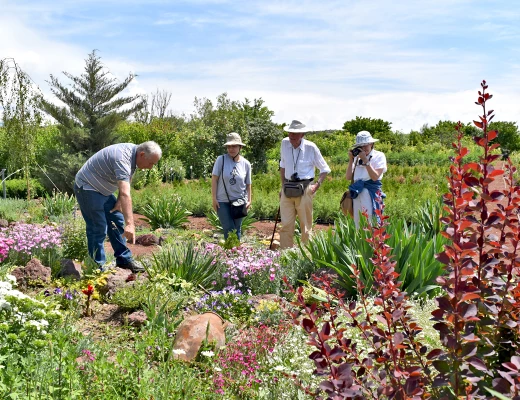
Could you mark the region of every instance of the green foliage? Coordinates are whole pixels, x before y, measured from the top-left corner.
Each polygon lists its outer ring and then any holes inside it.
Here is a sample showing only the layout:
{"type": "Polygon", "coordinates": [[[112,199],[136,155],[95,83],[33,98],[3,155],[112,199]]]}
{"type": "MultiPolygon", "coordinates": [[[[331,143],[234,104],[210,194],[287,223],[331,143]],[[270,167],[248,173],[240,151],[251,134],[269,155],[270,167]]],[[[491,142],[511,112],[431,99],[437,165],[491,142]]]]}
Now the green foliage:
{"type": "Polygon", "coordinates": [[[85,222],[81,217],[67,218],[61,223],[62,231],[62,237],[61,235],[63,257],[66,258],[76,260],[82,262],[88,259],[88,251],[85,222]]]}
{"type": "MultiPolygon", "coordinates": [[[[216,230],[222,233],[223,231],[219,218],[216,212],[212,208],[211,211],[205,215],[208,221],[213,227],[216,230]]],[[[255,220],[253,212],[248,212],[248,214],[242,221],[241,229],[242,233],[244,233],[253,227],[253,223],[257,221],[255,220]]]]}
{"type": "Polygon", "coordinates": [[[51,91],[65,106],[58,106],[42,98],[40,106],[42,110],[57,121],[61,140],[64,146],[64,153],[71,157],[63,159],[55,150],[48,153],[46,157],[47,163],[47,173],[61,191],[72,192],[71,184],[78,169],[74,167],[74,174],[70,170],[72,165],[82,165],[85,159],[101,149],[118,141],[115,131],[116,126],[144,106],[139,95],[127,97],[116,97],[131,83],[135,76],[131,74],[121,82],[111,77],[99,58],[94,50],[85,61],[85,72],[78,77],[64,71],[64,75],[72,81],[72,90],[62,84],[54,75],[50,76],[51,91]],[[71,155],[77,155],[74,159],[71,155]]]}
{"type": "Polygon", "coordinates": [[[74,196],[69,194],[56,191],[53,191],[52,196],[50,196],[47,193],[43,199],[42,203],[44,210],[44,215],[48,218],[53,218],[72,215],[76,205],[76,201],[74,196]]]}
{"type": "Polygon", "coordinates": [[[27,211],[28,204],[26,200],[20,199],[6,199],[0,198],[0,219],[4,219],[10,222],[19,221],[21,218],[21,214],[27,211]]]}
{"type": "Polygon", "coordinates": [[[153,229],[162,228],[178,228],[188,222],[187,216],[191,215],[191,213],[185,209],[178,195],[171,198],[165,196],[157,198],[153,198],[149,201],[150,202],[140,209],[141,213],[145,216],[153,229]]]}
{"type": "Polygon", "coordinates": [[[343,130],[344,130],[355,136],[359,132],[364,130],[368,131],[376,138],[384,137],[386,135],[391,134],[391,122],[385,121],[381,119],[375,119],[359,116],[355,116],[357,117],[353,120],[346,121],[343,126],[343,130]]]}
{"type": "Polygon", "coordinates": [[[3,143],[8,149],[7,157],[8,167],[15,169],[22,168],[24,172],[24,179],[26,183],[26,191],[27,199],[31,198],[31,170],[36,158],[36,141],[39,126],[42,120],[38,105],[41,94],[39,90],[28,75],[20,69],[17,63],[12,59],[2,59],[0,63],[0,107],[2,111],[2,119],[5,130],[3,143]]]}
{"type": "Polygon", "coordinates": [[[165,280],[176,285],[179,279],[186,281],[193,287],[200,285],[204,287],[209,287],[218,274],[220,266],[215,260],[214,256],[210,254],[201,252],[192,241],[187,243],[177,243],[165,246],[157,253],[153,255],[151,265],[146,267],[151,280],[165,280]]]}
{"type": "MultiPolygon", "coordinates": [[[[340,283],[346,291],[348,296],[355,296],[357,292],[357,286],[352,276],[353,272],[350,265],[355,264],[359,270],[361,279],[369,294],[372,286],[374,265],[370,261],[373,251],[368,241],[371,232],[364,229],[365,224],[356,229],[352,218],[340,215],[335,224],[335,231],[320,232],[312,237],[302,254],[318,267],[333,268],[339,275],[340,283]]],[[[387,233],[392,236],[388,239],[388,244],[392,249],[391,253],[397,262],[395,269],[400,275],[398,279],[403,282],[402,290],[412,294],[423,295],[434,290],[436,286],[435,279],[442,274],[442,264],[436,260],[436,254],[441,251],[446,241],[441,235],[428,232],[424,233],[424,227],[414,224],[408,224],[402,219],[392,219],[391,223],[387,228],[387,233]]]]}
{"type": "Polygon", "coordinates": [[[162,182],[162,173],[155,167],[151,169],[137,169],[132,178],[131,184],[134,189],[139,190],[146,186],[151,185],[156,185],[162,182]]]}
{"type": "Polygon", "coordinates": [[[169,158],[162,158],[159,163],[159,170],[161,174],[163,182],[175,182],[182,181],[186,175],[186,171],[184,166],[180,160],[175,157],[171,157],[169,158]]]}
{"type": "MultiPolygon", "coordinates": [[[[6,187],[6,196],[10,198],[15,198],[20,199],[27,198],[27,183],[25,179],[9,179],[5,181],[6,187]]],[[[45,188],[41,185],[39,181],[35,179],[30,179],[30,192],[31,198],[36,198],[44,196],[46,192],[45,188]]]]}
{"type": "Polygon", "coordinates": [[[240,241],[235,231],[234,230],[230,232],[229,232],[227,238],[224,243],[222,247],[227,250],[229,250],[240,246],[240,241]]]}
{"type": "Polygon", "coordinates": [[[489,130],[496,130],[498,134],[497,140],[500,145],[502,149],[506,149],[510,151],[516,151],[520,150],[520,133],[516,122],[512,122],[494,121],[489,124],[489,130]]]}

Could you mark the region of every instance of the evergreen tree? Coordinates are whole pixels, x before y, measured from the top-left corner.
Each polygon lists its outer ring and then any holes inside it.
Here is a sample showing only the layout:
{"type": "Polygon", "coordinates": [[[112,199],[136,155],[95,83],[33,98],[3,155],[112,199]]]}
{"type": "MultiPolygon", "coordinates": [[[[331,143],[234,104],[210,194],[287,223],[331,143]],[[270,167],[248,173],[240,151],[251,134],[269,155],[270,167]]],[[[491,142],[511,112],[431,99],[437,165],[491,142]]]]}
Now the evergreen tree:
{"type": "Polygon", "coordinates": [[[60,106],[43,99],[40,106],[42,110],[57,121],[61,139],[65,150],[61,154],[55,151],[49,151],[46,157],[47,163],[46,179],[42,179],[46,187],[56,186],[63,191],[72,192],[74,176],[87,158],[104,147],[119,142],[115,130],[116,126],[130,116],[144,107],[144,103],[139,95],[123,97],[117,97],[121,92],[125,90],[136,75],[130,74],[122,83],[111,77],[94,50],[85,61],[85,72],[78,77],[64,71],[63,74],[72,81],[71,89],[62,84],[55,76],[51,75],[49,83],[52,92],[65,106],[60,106]]]}

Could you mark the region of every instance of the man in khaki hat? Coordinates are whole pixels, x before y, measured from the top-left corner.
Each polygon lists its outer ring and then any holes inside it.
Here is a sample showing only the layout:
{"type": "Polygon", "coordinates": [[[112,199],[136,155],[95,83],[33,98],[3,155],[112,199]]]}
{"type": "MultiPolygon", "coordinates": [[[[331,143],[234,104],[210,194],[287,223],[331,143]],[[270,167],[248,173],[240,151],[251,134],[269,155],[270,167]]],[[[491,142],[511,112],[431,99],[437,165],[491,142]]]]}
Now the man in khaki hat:
{"type": "Polygon", "coordinates": [[[304,124],[294,119],[289,126],[283,129],[290,135],[283,139],[281,145],[280,175],[282,184],[282,189],[280,195],[280,215],[281,219],[280,240],[280,249],[289,248],[294,245],[294,232],[296,215],[299,219],[301,230],[301,239],[304,244],[308,241],[311,233],[313,221],[313,198],[316,192],[321,186],[327,174],[331,171],[317,146],[303,137],[308,130],[304,124]],[[320,169],[320,175],[315,182],[315,168],[320,169]]]}

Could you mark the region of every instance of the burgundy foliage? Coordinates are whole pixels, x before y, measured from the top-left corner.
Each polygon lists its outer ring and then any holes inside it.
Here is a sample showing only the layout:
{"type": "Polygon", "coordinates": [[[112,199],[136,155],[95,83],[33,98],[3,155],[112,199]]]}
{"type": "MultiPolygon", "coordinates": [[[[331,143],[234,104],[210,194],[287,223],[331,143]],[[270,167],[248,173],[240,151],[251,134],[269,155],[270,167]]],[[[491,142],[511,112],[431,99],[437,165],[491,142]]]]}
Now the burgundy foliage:
{"type": "Polygon", "coordinates": [[[387,217],[378,211],[378,224],[368,228],[372,234],[369,242],[374,251],[374,287],[377,291],[375,302],[381,310],[370,314],[359,271],[352,265],[359,295],[357,301],[344,301],[342,293],[333,287],[329,278],[319,278],[327,295],[327,301],[320,305],[306,303],[301,289],[289,288],[297,294],[296,311],[292,315],[294,323],[302,326],[309,336],[309,343],[316,349],[310,356],[316,367],[315,373],[324,377],[317,398],[336,399],[495,399],[487,389],[501,393],[505,398],[520,399],[520,356],[518,348],[520,321],[520,262],[519,253],[520,229],[518,214],[520,187],[514,181],[515,168],[507,155],[502,162],[493,141],[497,136],[497,131],[488,131],[488,125],[493,117],[493,110],[487,112],[486,104],[493,96],[487,92],[488,85],[483,80],[476,104],[482,107],[483,113],[474,123],[483,132],[473,140],[483,150],[478,162],[464,162],[469,150],[462,145],[462,123],[457,124],[457,140],[453,145],[455,152],[448,177],[449,191],[443,197],[448,216],[442,218],[445,228],[444,234],[450,241],[438,258],[445,266],[446,274],[437,279],[442,295],[436,299],[438,308],[432,313],[443,349],[428,349],[417,339],[421,329],[411,317],[407,294],[401,290],[386,241],[387,217]],[[362,347],[351,340],[353,330],[357,330],[364,343],[362,347]],[[494,180],[506,183],[504,189],[491,189],[494,180]]]}

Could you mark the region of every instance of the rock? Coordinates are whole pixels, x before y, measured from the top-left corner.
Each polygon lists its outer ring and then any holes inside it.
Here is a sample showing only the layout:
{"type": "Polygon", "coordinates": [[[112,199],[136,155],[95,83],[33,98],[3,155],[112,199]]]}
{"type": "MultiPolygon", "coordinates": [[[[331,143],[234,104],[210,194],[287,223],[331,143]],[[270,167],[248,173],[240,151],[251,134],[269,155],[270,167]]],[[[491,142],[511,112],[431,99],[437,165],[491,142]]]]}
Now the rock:
{"type": "Polygon", "coordinates": [[[206,337],[206,331],[208,331],[207,339],[209,343],[215,343],[217,348],[221,347],[225,345],[225,337],[223,320],[217,314],[211,313],[205,313],[185,318],[178,328],[173,348],[175,350],[182,350],[186,353],[175,355],[175,357],[185,361],[190,361],[195,358],[203,341],[206,337]]]}
{"type": "Polygon", "coordinates": [[[0,219],[0,228],[5,228],[9,227],[9,222],[5,219],[0,219]]]}
{"type": "Polygon", "coordinates": [[[270,244],[270,250],[274,250],[272,251],[278,250],[280,246],[280,242],[277,240],[273,240],[272,244],[270,244]]]}
{"type": "Polygon", "coordinates": [[[105,295],[109,297],[113,296],[116,291],[120,288],[128,286],[133,285],[135,281],[141,281],[145,279],[148,279],[148,275],[145,273],[139,274],[136,279],[134,275],[130,270],[117,267],[110,269],[111,274],[107,278],[107,282],[104,287],[100,288],[100,292],[105,295]]]}
{"type": "Polygon", "coordinates": [[[147,317],[145,312],[141,310],[139,310],[128,315],[127,320],[129,325],[136,327],[140,327],[144,325],[146,323],[147,317]]]}
{"type": "Polygon", "coordinates": [[[46,283],[50,283],[51,271],[50,267],[45,267],[38,259],[34,258],[29,261],[25,267],[19,267],[15,269],[11,272],[11,275],[15,276],[17,280],[17,284],[22,287],[26,287],[32,285],[46,283]]]}
{"type": "Polygon", "coordinates": [[[164,240],[163,236],[159,237],[158,237],[152,234],[144,234],[137,237],[135,243],[144,246],[146,246],[161,245],[164,240]]]}
{"type": "Polygon", "coordinates": [[[60,277],[70,277],[77,280],[81,280],[82,276],[82,267],[80,263],[71,259],[63,259],[60,261],[61,267],[60,271],[58,275],[60,277]]]}

